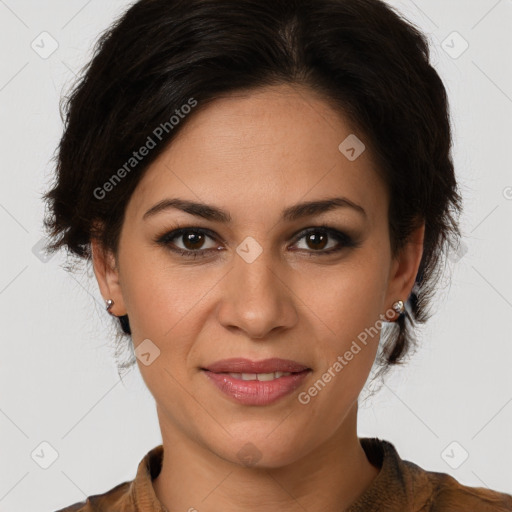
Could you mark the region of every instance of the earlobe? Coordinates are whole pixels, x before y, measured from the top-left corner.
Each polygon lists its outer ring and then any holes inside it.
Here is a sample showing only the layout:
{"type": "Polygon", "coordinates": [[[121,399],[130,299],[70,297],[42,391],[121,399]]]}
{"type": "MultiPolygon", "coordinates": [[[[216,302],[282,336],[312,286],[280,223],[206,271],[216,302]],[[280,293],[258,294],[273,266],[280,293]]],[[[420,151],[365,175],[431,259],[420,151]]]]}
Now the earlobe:
{"type": "Polygon", "coordinates": [[[423,254],[424,240],[425,224],[424,222],[412,232],[406,243],[397,254],[393,262],[393,267],[392,274],[388,289],[388,300],[394,310],[399,313],[398,309],[395,305],[398,301],[406,302],[411,292],[415,282],[423,254]]]}
{"type": "Polygon", "coordinates": [[[126,314],[119,278],[119,272],[114,255],[109,251],[104,251],[97,239],[93,238],[91,241],[91,248],[93,269],[102,295],[107,305],[108,300],[114,301],[108,311],[116,316],[121,316],[126,314]]]}

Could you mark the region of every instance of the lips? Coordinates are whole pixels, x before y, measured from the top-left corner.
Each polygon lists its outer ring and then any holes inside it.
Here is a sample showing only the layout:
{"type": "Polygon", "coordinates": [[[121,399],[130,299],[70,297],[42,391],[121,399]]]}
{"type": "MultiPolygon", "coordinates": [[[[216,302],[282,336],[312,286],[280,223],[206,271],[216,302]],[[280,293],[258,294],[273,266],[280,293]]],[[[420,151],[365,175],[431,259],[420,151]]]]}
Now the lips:
{"type": "Polygon", "coordinates": [[[257,374],[280,372],[298,373],[307,370],[311,370],[307,366],[291,360],[276,358],[272,358],[259,361],[254,361],[243,358],[234,358],[217,361],[202,369],[215,373],[234,373],[257,374]]]}

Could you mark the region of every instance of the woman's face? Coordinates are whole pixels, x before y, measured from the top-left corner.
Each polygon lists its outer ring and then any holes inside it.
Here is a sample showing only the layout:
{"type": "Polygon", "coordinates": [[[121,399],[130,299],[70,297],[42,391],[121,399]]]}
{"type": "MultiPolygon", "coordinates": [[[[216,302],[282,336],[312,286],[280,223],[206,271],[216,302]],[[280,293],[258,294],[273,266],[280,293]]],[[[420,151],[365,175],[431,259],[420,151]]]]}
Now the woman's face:
{"type": "Polygon", "coordinates": [[[245,455],[269,467],[289,464],[335,436],[350,412],[357,410],[357,399],[372,366],[380,339],[374,328],[380,328],[395,300],[408,298],[421,256],[421,239],[397,260],[391,256],[387,213],[389,200],[385,186],[375,171],[369,150],[348,140],[340,151],[339,145],[355,131],[345,120],[305,89],[280,86],[218,100],[192,116],[172,145],[150,166],[128,203],[120,240],[117,269],[110,269],[103,278],[95,250],[95,270],[105,297],[115,299],[114,315],[128,314],[139,368],[144,380],[156,401],[163,435],[183,437],[236,464],[245,455]],[[205,370],[219,360],[242,358],[257,361],[272,358],[289,359],[308,368],[295,389],[279,395],[281,384],[298,378],[292,375],[279,381],[251,382],[246,393],[240,392],[241,380],[233,378],[225,385],[232,393],[221,392],[205,370]],[[171,207],[144,215],[161,201],[177,198],[222,210],[224,217],[206,218],[171,207]],[[337,199],[339,206],[328,208],[296,208],[303,203],[337,199]],[[163,236],[179,228],[187,228],[181,235],[163,236]]]}

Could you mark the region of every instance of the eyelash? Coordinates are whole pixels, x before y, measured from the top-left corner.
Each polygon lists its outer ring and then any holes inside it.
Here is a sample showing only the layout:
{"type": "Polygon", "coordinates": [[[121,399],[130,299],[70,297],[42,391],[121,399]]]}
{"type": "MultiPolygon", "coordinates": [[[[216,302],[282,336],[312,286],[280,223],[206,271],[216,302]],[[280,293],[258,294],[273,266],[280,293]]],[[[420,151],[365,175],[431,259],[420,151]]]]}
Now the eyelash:
{"type": "MultiPolygon", "coordinates": [[[[348,235],[336,229],[324,225],[308,228],[299,233],[294,239],[294,245],[303,238],[312,233],[320,233],[331,236],[343,246],[326,250],[320,250],[316,251],[312,250],[308,251],[309,256],[326,256],[340,251],[346,248],[351,248],[358,247],[360,244],[354,240],[348,235]]],[[[185,250],[171,247],[171,241],[187,233],[201,234],[209,237],[215,240],[216,238],[210,230],[199,228],[188,227],[186,228],[181,228],[168,232],[161,236],[157,237],[156,242],[166,247],[173,252],[188,258],[207,257],[209,253],[217,251],[219,249],[211,249],[185,250]]]]}

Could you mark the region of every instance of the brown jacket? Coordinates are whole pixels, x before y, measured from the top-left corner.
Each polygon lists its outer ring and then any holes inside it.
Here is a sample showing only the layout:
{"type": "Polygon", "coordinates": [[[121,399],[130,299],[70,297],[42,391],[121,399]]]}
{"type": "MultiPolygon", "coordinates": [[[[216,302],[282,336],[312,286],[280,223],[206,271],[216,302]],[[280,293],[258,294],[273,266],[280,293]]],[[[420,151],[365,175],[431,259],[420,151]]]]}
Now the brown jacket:
{"type": "MultiPolygon", "coordinates": [[[[411,462],[400,458],[393,444],[387,441],[376,438],[360,438],[361,444],[371,463],[380,468],[380,472],[367,489],[345,512],[512,512],[512,495],[490,490],[485,488],[464,486],[448,474],[428,471],[411,462]]],[[[163,445],[159,445],[148,452],[139,464],[135,479],[120,484],[103,494],[91,496],[86,500],[63,509],[56,512],[167,512],[154,493],[152,481],[158,474],[161,468],[163,453],[163,445]]]]}

